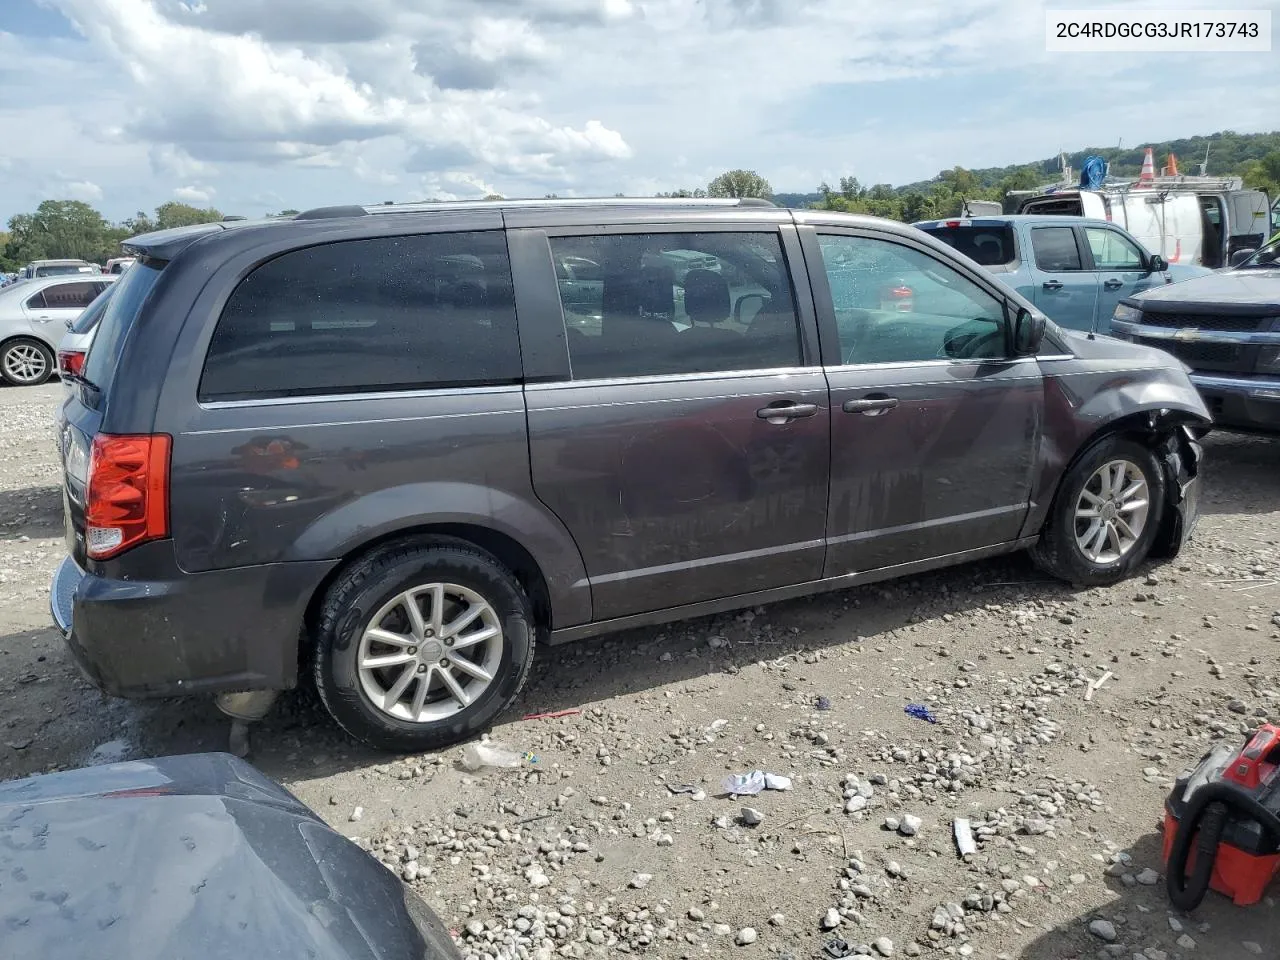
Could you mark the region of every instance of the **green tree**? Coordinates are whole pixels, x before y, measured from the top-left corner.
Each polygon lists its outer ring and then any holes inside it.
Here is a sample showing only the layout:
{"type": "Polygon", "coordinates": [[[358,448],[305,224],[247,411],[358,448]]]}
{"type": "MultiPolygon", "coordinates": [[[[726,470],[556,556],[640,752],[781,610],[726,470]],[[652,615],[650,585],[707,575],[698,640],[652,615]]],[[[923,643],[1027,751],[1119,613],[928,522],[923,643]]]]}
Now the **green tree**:
{"type": "Polygon", "coordinates": [[[686,198],[705,198],[708,192],[702,188],[698,188],[691,190],[682,188],[668,192],[661,192],[655,195],[659,198],[675,199],[686,198]]]}
{"type": "Polygon", "coordinates": [[[1245,185],[1251,188],[1265,190],[1274,201],[1280,194],[1280,149],[1269,152],[1260,159],[1251,161],[1244,167],[1243,176],[1245,185]]]}
{"type": "Polygon", "coordinates": [[[126,219],[121,226],[128,231],[128,236],[134,236],[150,232],[156,229],[155,223],[149,215],[143,211],[137,211],[134,217],[126,219]]]}
{"type": "Polygon", "coordinates": [[[711,181],[707,188],[707,195],[711,197],[726,198],[753,198],[770,199],[773,194],[770,183],[754,171],[740,169],[725,172],[711,181]]]}
{"type": "Polygon", "coordinates": [[[25,263],[35,259],[66,258],[103,261],[118,248],[118,231],[112,229],[97,210],[83,201],[61,201],[47,200],[42,202],[34,213],[16,215],[9,220],[9,237],[4,249],[6,259],[25,263]]]}
{"type": "Polygon", "coordinates": [[[154,229],[162,229],[221,221],[224,215],[215,208],[202,209],[176,201],[169,201],[156,207],[154,229]]]}

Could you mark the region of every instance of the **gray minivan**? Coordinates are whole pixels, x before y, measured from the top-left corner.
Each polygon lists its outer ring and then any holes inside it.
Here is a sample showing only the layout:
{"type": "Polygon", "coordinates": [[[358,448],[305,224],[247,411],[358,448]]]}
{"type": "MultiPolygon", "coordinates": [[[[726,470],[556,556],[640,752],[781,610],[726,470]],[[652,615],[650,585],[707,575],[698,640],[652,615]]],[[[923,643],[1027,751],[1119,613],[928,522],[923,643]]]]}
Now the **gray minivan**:
{"type": "Polygon", "coordinates": [[[380,748],[415,751],[453,743],[484,729],[519,693],[539,641],[554,642],[859,584],[1027,548],[1048,571],[1079,584],[1110,584],[1153,554],[1174,554],[1194,526],[1204,406],[1177,360],[1147,347],[1065,332],[963,255],[903,223],[740,201],[613,201],[472,203],[323,208],[288,219],[210,224],[154,233],[125,242],[137,264],[121,277],[60,420],[68,554],[52,582],[52,612],[83,670],[107,693],[142,697],[215,692],[226,709],[245,691],[281,691],[310,676],[335,719],[353,735],[380,748]],[[881,290],[905,281],[915,293],[909,304],[883,303],[881,290]],[[592,282],[579,284],[564,264],[593,264],[592,282]]]}

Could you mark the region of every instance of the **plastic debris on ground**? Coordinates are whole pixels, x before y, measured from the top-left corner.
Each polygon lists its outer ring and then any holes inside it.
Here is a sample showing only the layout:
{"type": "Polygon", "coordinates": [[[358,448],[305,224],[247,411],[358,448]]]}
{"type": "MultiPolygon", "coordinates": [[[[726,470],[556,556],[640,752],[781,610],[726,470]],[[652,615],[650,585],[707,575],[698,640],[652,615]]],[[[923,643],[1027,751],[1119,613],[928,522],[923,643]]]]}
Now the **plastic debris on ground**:
{"type": "Polygon", "coordinates": [[[555,719],[572,716],[580,715],[582,711],[579,709],[566,709],[557,711],[526,714],[521,719],[525,721],[555,719]]]}
{"type": "Polygon", "coordinates": [[[836,938],[827,941],[823,949],[825,956],[838,960],[852,956],[852,947],[844,940],[836,938]]]}
{"type": "Polygon", "coordinates": [[[462,765],[467,771],[475,772],[485,769],[510,769],[522,767],[525,762],[538,763],[538,757],[533,754],[514,750],[494,741],[467,744],[462,750],[462,765]]]}
{"type": "Polygon", "coordinates": [[[825,696],[818,696],[815,703],[815,706],[818,711],[829,711],[832,707],[830,699],[825,696]]]}
{"type": "Polygon", "coordinates": [[[721,785],[724,793],[731,796],[749,796],[758,794],[765,790],[786,791],[791,790],[793,785],[791,778],[780,775],[766,773],[760,769],[747,773],[730,775],[722,780],[721,785]]]}
{"type": "Polygon", "coordinates": [[[956,844],[961,856],[976,854],[977,848],[969,820],[964,818],[955,818],[953,826],[956,844]]]}
{"type": "Polygon", "coordinates": [[[905,713],[915,718],[927,721],[932,724],[936,724],[940,722],[934,714],[925,706],[917,704],[910,704],[903,709],[905,713]]]}

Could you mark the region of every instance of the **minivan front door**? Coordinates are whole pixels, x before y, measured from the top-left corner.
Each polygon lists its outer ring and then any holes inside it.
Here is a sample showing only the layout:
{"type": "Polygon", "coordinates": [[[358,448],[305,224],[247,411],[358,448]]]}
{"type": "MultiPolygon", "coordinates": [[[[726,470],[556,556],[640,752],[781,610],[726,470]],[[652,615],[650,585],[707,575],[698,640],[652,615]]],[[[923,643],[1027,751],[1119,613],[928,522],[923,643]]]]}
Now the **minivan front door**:
{"type": "Polygon", "coordinates": [[[941,260],[933,250],[903,238],[820,227],[821,233],[804,233],[831,392],[832,473],[826,577],[839,576],[971,552],[1017,540],[1027,511],[1035,456],[1043,420],[1043,384],[1035,359],[1008,360],[1005,304],[990,288],[941,260]],[[871,293],[889,277],[904,281],[914,292],[910,311],[883,311],[871,293]]]}
{"type": "MultiPolygon", "coordinates": [[[[617,232],[567,228],[550,231],[548,265],[587,260],[601,269],[598,304],[584,302],[581,289],[560,292],[561,343],[567,343],[571,379],[526,386],[533,480],[536,493],[570,530],[582,553],[591,589],[594,620],[606,620],[818,579],[823,571],[830,448],[826,381],[818,364],[811,308],[797,308],[782,240],[785,232],[791,258],[799,258],[792,228],[765,224],[746,230],[700,224],[682,229],[656,225],[617,232]],[[677,259],[698,264],[678,274],[672,263],[677,259]]],[[[521,312],[521,327],[546,320],[521,312]]]]}

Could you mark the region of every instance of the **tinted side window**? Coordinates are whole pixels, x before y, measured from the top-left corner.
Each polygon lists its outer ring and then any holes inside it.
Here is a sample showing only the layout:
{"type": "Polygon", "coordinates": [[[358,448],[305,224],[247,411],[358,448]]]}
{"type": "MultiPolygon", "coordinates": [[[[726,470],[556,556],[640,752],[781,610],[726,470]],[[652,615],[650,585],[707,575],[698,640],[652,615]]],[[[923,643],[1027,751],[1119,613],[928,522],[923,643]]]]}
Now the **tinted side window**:
{"type": "Polygon", "coordinates": [[[799,365],[802,357],[800,334],[788,271],[777,233],[720,232],[561,237],[550,240],[556,265],[574,380],[765,369],[799,365]]]}
{"type": "Polygon", "coordinates": [[[503,233],[496,231],[399,237],[341,242],[289,252],[256,268],[233,292],[218,322],[208,351],[199,394],[204,401],[519,382],[521,372],[510,267],[503,233]]]}
{"type": "Polygon", "coordinates": [[[51,309],[82,309],[88,306],[98,295],[100,288],[95,282],[79,282],[77,283],[61,283],[48,286],[43,290],[45,306],[51,309]]]}
{"type": "Polygon", "coordinates": [[[942,261],[908,246],[874,238],[838,235],[820,235],[819,242],[833,300],[842,359],[845,364],[912,362],[943,359],[993,359],[1006,357],[1004,303],[942,261]]]}
{"type": "Polygon", "coordinates": [[[108,285],[105,291],[98,296],[78,317],[70,329],[73,334],[86,334],[95,328],[102,317],[110,301],[114,286],[108,285]]]}
{"type": "Polygon", "coordinates": [[[24,305],[29,309],[46,309],[46,302],[44,296],[44,292],[40,291],[27,299],[24,305]]]}
{"type": "Polygon", "coordinates": [[[1143,269],[1144,257],[1139,249],[1123,235],[1114,230],[1103,228],[1086,227],[1086,233],[1096,268],[1100,270],[1123,270],[1134,271],[1143,269]]]}
{"type": "Polygon", "coordinates": [[[1082,262],[1074,231],[1071,227],[1047,227],[1032,229],[1032,242],[1037,268],[1047,271],[1069,271],[1082,269],[1082,262]]]}

